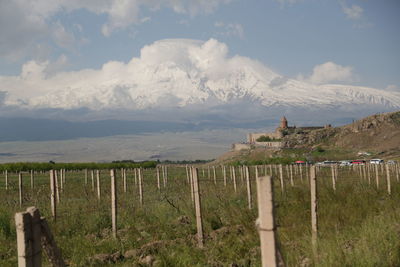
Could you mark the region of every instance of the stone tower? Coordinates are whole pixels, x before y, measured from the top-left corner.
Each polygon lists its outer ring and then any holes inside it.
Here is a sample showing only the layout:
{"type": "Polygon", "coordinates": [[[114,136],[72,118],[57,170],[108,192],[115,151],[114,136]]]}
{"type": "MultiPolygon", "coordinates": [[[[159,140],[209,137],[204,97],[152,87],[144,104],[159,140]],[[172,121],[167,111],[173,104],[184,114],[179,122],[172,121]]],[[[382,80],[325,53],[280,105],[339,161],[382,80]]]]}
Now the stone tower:
{"type": "Polygon", "coordinates": [[[281,119],[280,124],[280,128],[285,129],[289,128],[288,127],[288,123],[287,120],[285,116],[284,115],[281,119]]]}

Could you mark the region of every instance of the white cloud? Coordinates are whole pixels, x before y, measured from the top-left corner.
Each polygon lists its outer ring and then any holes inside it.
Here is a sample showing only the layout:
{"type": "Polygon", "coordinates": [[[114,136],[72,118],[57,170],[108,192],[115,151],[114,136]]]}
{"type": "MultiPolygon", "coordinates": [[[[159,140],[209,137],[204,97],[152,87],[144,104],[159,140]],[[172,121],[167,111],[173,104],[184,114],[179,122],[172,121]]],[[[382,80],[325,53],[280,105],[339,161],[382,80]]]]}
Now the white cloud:
{"type": "Polygon", "coordinates": [[[244,29],[242,25],[237,23],[225,23],[220,21],[216,21],[218,22],[215,22],[214,26],[218,28],[223,29],[223,31],[217,32],[217,35],[221,36],[236,37],[241,38],[239,39],[244,39],[244,29]]]}
{"type": "Polygon", "coordinates": [[[151,21],[151,17],[145,17],[141,19],[140,22],[143,23],[151,21]]]}
{"type": "Polygon", "coordinates": [[[39,39],[48,34],[49,30],[47,24],[40,15],[30,11],[21,1],[14,1],[0,0],[0,56],[12,61],[17,60],[23,56],[28,48],[34,51],[34,42],[39,39]]]}
{"type": "MultiPolygon", "coordinates": [[[[125,110],[133,111],[140,110],[144,112],[164,109],[185,107],[206,110],[211,107],[224,108],[220,105],[239,103],[240,107],[249,106],[249,101],[255,105],[269,106],[289,104],[303,107],[309,105],[314,107],[336,104],[353,105],[375,104],[393,108],[400,106],[400,93],[355,86],[331,85],[317,85],[334,81],[348,81],[353,79],[352,68],[342,66],[329,62],[316,66],[311,76],[305,80],[316,84],[288,79],[274,72],[254,59],[238,56],[229,56],[228,46],[214,39],[203,41],[183,39],[167,39],[158,41],[142,48],[139,57],[133,57],[129,62],[109,61],[98,69],[84,69],[76,71],[63,71],[62,66],[68,63],[67,57],[60,57],[56,62],[40,61],[28,61],[17,76],[0,76],[0,95],[1,109],[36,111],[42,108],[66,109],[71,110],[84,107],[93,110],[103,110],[105,115],[110,111],[125,110]]],[[[235,111],[242,110],[235,104],[235,111]]]]}
{"type": "Polygon", "coordinates": [[[364,11],[362,7],[357,5],[346,6],[345,4],[342,4],[342,9],[345,14],[346,14],[347,18],[354,20],[357,20],[361,18],[363,14],[363,10],[364,11]]]}
{"type": "Polygon", "coordinates": [[[52,32],[54,40],[55,41],[57,45],[65,49],[69,49],[69,50],[73,49],[76,43],[76,39],[73,33],[72,32],[68,32],[60,22],[56,22],[53,27],[53,31],[52,32]]]}
{"type": "MultiPolygon", "coordinates": [[[[6,57],[7,59],[16,61],[28,54],[33,54],[34,48],[38,43],[42,44],[53,38],[59,47],[70,49],[71,43],[78,41],[80,44],[86,38],[79,39],[75,38],[72,33],[65,29],[65,26],[58,22],[52,21],[58,13],[73,12],[74,10],[85,9],[90,12],[100,15],[105,15],[107,19],[106,23],[101,26],[101,32],[106,36],[110,36],[114,31],[124,29],[132,25],[136,25],[148,21],[147,17],[141,17],[141,8],[155,9],[160,8],[170,8],[176,12],[193,16],[203,13],[209,13],[214,12],[219,5],[228,3],[232,0],[34,0],[0,0],[0,56],[6,57]]],[[[81,33],[81,26],[76,26],[81,33]]]]}
{"type": "MultiPolygon", "coordinates": [[[[213,39],[202,41],[179,39],[158,41],[141,49],[140,57],[134,57],[127,63],[115,61],[111,61],[104,64],[100,70],[86,69],[70,72],[54,71],[68,63],[68,59],[64,57],[59,58],[56,62],[42,62],[30,61],[23,65],[21,74],[17,76],[0,76],[0,90],[8,93],[5,101],[6,105],[20,105],[27,102],[31,106],[70,108],[86,106],[95,109],[121,104],[121,107],[136,108],[132,103],[131,98],[142,107],[146,107],[155,103],[173,104],[175,107],[177,101],[191,101],[192,97],[207,98],[207,93],[199,90],[200,84],[206,80],[210,87],[220,82],[227,83],[226,78],[244,68],[255,70],[255,73],[260,73],[260,77],[250,77],[251,84],[257,84],[258,79],[264,79],[271,75],[271,71],[255,60],[238,56],[228,57],[228,46],[213,39]]],[[[231,86],[227,86],[225,90],[230,90],[231,86]]]]}
{"type": "Polygon", "coordinates": [[[106,36],[110,36],[111,32],[117,29],[125,28],[130,25],[140,22],[139,15],[139,5],[138,1],[134,0],[120,0],[118,1],[114,1],[110,9],[106,12],[108,15],[108,22],[102,26],[102,33],[106,36]]]}
{"type": "Polygon", "coordinates": [[[304,78],[304,76],[300,74],[298,77],[299,80],[304,80],[311,83],[316,84],[325,84],[333,82],[351,82],[355,80],[355,76],[353,73],[353,68],[350,66],[343,66],[336,64],[333,62],[327,62],[322,64],[314,66],[312,74],[308,78],[304,78]]]}

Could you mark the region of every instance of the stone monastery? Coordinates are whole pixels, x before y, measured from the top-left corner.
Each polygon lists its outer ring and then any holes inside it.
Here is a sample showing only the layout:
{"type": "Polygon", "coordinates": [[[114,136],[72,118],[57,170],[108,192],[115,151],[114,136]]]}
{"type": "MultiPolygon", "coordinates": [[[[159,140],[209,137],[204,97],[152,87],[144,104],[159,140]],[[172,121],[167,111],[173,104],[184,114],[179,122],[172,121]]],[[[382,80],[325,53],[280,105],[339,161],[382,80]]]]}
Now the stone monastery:
{"type": "Polygon", "coordinates": [[[317,129],[328,128],[332,126],[330,125],[320,126],[304,127],[288,126],[288,122],[285,116],[283,116],[280,121],[279,127],[276,128],[274,132],[250,133],[247,134],[247,143],[236,143],[232,145],[232,150],[238,151],[241,150],[254,148],[258,147],[262,147],[272,149],[279,149],[287,147],[286,142],[283,140],[285,136],[298,132],[308,131],[317,129]]]}

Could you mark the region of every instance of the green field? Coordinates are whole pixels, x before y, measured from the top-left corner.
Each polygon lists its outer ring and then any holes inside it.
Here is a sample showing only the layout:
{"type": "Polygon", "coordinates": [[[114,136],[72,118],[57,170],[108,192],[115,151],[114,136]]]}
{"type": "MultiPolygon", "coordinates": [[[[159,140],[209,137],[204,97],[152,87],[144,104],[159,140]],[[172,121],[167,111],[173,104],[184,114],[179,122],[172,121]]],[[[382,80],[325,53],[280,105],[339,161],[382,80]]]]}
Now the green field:
{"type": "MultiPolygon", "coordinates": [[[[23,172],[23,205],[19,206],[17,173],[9,173],[9,189],[5,190],[4,173],[0,178],[0,266],[17,266],[17,258],[14,213],[35,205],[47,219],[65,260],[71,266],[146,266],[145,258],[155,266],[260,266],[259,236],[255,226],[257,215],[255,172],[254,167],[250,167],[252,189],[253,209],[248,209],[246,185],[237,167],[236,172],[238,191],[234,192],[233,183],[229,176],[225,187],[220,166],[217,170],[216,185],[212,173],[208,176],[208,170],[199,169],[204,229],[206,236],[204,249],[197,248],[195,212],[184,167],[173,166],[168,168],[168,181],[165,188],[161,180],[161,191],[157,189],[156,173],[154,168],[144,169],[144,204],[140,205],[138,187],[135,183],[133,170],[127,170],[127,193],[123,192],[121,172],[117,169],[118,199],[118,239],[113,239],[111,231],[110,170],[101,170],[101,200],[97,201],[97,192],[93,190],[90,174],[86,185],[84,171],[67,171],[66,181],[58,208],[57,222],[52,221],[50,205],[49,173],[35,173],[35,189],[30,189],[30,175],[23,172]],[[130,257],[122,257],[128,250],[130,257]],[[100,257],[95,254],[107,254],[100,257]]],[[[391,195],[387,194],[386,173],[380,171],[379,190],[375,184],[375,174],[371,175],[371,182],[359,176],[359,171],[340,167],[336,192],[332,189],[330,168],[321,168],[317,174],[318,183],[319,231],[317,254],[313,254],[311,242],[310,195],[309,185],[304,170],[302,180],[299,173],[294,174],[294,187],[290,183],[290,178],[284,167],[285,193],[281,192],[279,177],[274,172],[277,233],[281,253],[287,266],[400,266],[400,184],[393,170],[391,174],[391,195]]],[[[259,174],[264,175],[265,167],[260,167],[259,174]]],[[[50,265],[44,255],[45,266],[50,265]]]]}

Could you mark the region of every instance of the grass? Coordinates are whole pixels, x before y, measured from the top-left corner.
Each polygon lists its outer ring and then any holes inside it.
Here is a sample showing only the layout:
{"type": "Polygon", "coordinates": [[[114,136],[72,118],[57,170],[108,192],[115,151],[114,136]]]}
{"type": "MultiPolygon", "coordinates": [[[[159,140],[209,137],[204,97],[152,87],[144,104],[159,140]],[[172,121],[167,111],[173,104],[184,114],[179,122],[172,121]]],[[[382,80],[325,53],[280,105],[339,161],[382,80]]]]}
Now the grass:
{"type": "MultiPolygon", "coordinates": [[[[254,223],[257,217],[254,171],[251,167],[254,209],[248,210],[245,184],[237,170],[238,192],[234,192],[232,183],[228,177],[228,186],[224,187],[220,167],[217,173],[217,186],[206,172],[199,171],[205,236],[205,249],[197,248],[195,238],[196,230],[194,210],[189,187],[186,183],[185,168],[171,167],[167,186],[158,192],[154,169],[144,170],[144,207],[140,206],[138,192],[132,171],[128,172],[128,193],[123,193],[122,180],[118,171],[118,239],[112,239],[110,211],[110,182],[108,172],[102,171],[101,179],[102,189],[102,198],[99,202],[91,188],[91,181],[85,186],[83,172],[67,172],[67,181],[59,206],[57,223],[51,220],[48,179],[48,174],[37,174],[35,188],[31,190],[28,175],[24,176],[24,207],[18,207],[17,174],[10,174],[10,189],[5,191],[3,179],[0,180],[0,266],[16,266],[17,260],[15,228],[13,218],[15,213],[33,205],[39,208],[42,214],[48,218],[53,233],[66,261],[72,266],[145,266],[139,258],[151,255],[155,266],[228,266],[232,264],[239,266],[260,266],[259,238],[254,223]],[[118,252],[122,254],[133,249],[136,256],[131,258],[119,258],[114,262],[101,262],[93,260],[94,255],[102,253],[110,254],[118,252]]],[[[318,173],[319,225],[318,253],[314,256],[311,244],[310,209],[310,192],[304,172],[302,181],[298,172],[295,176],[295,186],[290,186],[288,174],[284,168],[286,191],[281,193],[278,180],[275,184],[276,221],[278,225],[278,237],[282,255],[287,266],[400,266],[400,205],[400,185],[392,175],[392,195],[387,195],[385,175],[381,174],[380,188],[359,177],[356,170],[340,168],[336,193],[331,189],[330,168],[321,168],[318,173]]],[[[45,260],[45,267],[50,264],[45,260]]]]}

